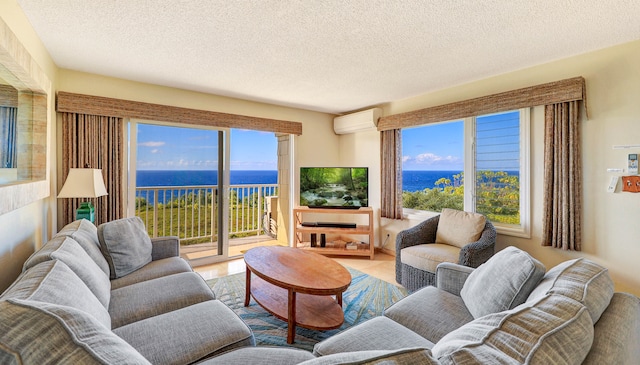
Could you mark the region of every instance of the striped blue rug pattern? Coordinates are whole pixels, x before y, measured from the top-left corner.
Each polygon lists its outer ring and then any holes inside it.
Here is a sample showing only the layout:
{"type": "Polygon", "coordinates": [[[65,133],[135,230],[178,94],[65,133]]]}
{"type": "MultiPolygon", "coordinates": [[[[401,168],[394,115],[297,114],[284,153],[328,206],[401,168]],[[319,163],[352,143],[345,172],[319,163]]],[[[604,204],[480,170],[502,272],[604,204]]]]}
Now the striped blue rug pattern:
{"type": "Polygon", "coordinates": [[[408,292],[404,289],[354,269],[347,268],[353,278],[350,286],[343,294],[343,307],[345,318],[344,324],[338,329],[326,331],[311,330],[297,327],[294,344],[286,344],[287,323],[274,317],[262,308],[252,298],[249,307],[244,307],[245,285],[245,273],[231,275],[206,281],[215,293],[217,298],[227,305],[245,321],[253,331],[258,346],[289,346],[312,351],[314,344],[352,326],[382,314],[385,308],[405,297],[408,292]]]}

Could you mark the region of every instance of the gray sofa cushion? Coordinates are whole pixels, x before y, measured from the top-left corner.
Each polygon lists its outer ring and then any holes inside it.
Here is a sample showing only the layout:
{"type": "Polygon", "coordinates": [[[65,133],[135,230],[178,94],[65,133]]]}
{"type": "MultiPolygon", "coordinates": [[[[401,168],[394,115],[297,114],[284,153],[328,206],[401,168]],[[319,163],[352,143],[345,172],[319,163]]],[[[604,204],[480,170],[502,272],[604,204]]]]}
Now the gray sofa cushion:
{"type": "Polygon", "coordinates": [[[560,264],[549,270],[540,283],[529,296],[528,300],[533,300],[548,294],[560,294],[571,298],[582,303],[586,306],[592,318],[594,325],[598,320],[602,313],[608,306],[614,292],[614,285],[608,273],[607,269],[588,260],[580,258],[573,260],[567,261],[560,264]]]}
{"type": "Polygon", "coordinates": [[[583,363],[585,365],[618,364],[616,365],[632,365],[637,364],[640,358],[640,313],[640,298],[630,294],[617,292],[613,296],[609,305],[596,324],[594,328],[595,332],[593,344],[587,357],[583,363]]]}
{"type": "Polygon", "coordinates": [[[65,306],[16,299],[0,302],[0,364],[142,364],[149,365],[150,363],[128,344],[105,327],[84,311],[65,306]]]}
{"type": "Polygon", "coordinates": [[[200,365],[225,365],[236,364],[240,365],[263,364],[267,362],[271,364],[284,365],[295,365],[311,359],[316,358],[309,352],[304,350],[284,347],[246,347],[233,350],[204,361],[197,364],[200,365]]]}
{"type": "Polygon", "coordinates": [[[496,254],[490,259],[472,272],[465,282],[460,294],[470,313],[477,319],[488,314],[501,312],[515,307],[523,303],[545,274],[545,266],[525,252],[513,246],[509,246],[496,254]]]}
{"type": "Polygon", "coordinates": [[[88,255],[84,249],[74,240],[70,237],[66,236],[61,236],[48,241],[41,249],[37,251],[27,260],[23,266],[24,271],[42,262],[53,260],[58,260],[64,263],[83,281],[106,309],[109,305],[111,286],[108,275],[103,272],[100,268],[88,255]]]}
{"type": "Polygon", "coordinates": [[[594,331],[589,313],[583,305],[576,301],[561,295],[548,295],[535,302],[528,302],[512,310],[493,314],[477,319],[470,323],[447,335],[433,347],[432,354],[443,364],[482,363],[561,364],[580,364],[586,357],[593,341],[594,331]]]}
{"type": "Polygon", "coordinates": [[[130,323],[202,302],[215,299],[215,295],[199,274],[191,272],[176,274],[126,286],[112,291],[112,297],[109,309],[113,329],[130,323]]]}
{"type": "Polygon", "coordinates": [[[151,240],[147,233],[142,220],[138,217],[131,217],[117,220],[101,224],[98,228],[98,238],[100,242],[100,248],[109,265],[111,279],[122,277],[142,267],[152,261],[152,247],[151,240]]]}
{"type": "Polygon", "coordinates": [[[404,348],[404,349],[388,351],[357,351],[330,355],[321,357],[303,362],[299,365],[337,365],[341,364],[362,365],[372,365],[377,364],[381,365],[388,364],[417,365],[437,365],[440,363],[432,357],[429,349],[419,348],[404,348]]]}
{"type": "Polygon", "coordinates": [[[97,229],[95,225],[86,219],[79,219],[67,225],[55,235],[55,237],[66,236],[70,237],[76,241],[87,253],[106,275],[110,275],[109,266],[100,249],[100,245],[97,234],[97,229]]]}
{"type": "Polygon", "coordinates": [[[389,318],[415,332],[433,343],[437,342],[448,333],[475,319],[467,309],[463,301],[460,297],[432,286],[428,286],[417,291],[395,303],[384,311],[384,316],[389,318]]]}
{"type": "Polygon", "coordinates": [[[111,320],[108,311],[77,275],[62,262],[55,260],[42,262],[26,271],[5,291],[0,299],[7,299],[11,298],[44,302],[72,307],[86,312],[94,317],[104,326],[109,329],[111,328],[111,320]]]}
{"type": "Polygon", "coordinates": [[[125,286],[174,274],[193,271],[191,267],[187,261],[179,257],[171,257],[154,261],[153,261],[139,269],[123,277],[111,280],[111,289],[114,290],[125,286]]]}
{"type": "Polygon", "coordinates": [[[426,348],[431,348],[434,344],[418,334],[386,317],[375,317],[359,325],[352,327],[318,343],[314,347],[313,354],[317,356],[324,356],[332,354],[355,351],[390,350],[397,350],[409,347],[426,348]]]}
{"type": "Polygon", "coordinates": [[[235,348],[255,345],[255,340],[249,327],[230,309],[218,300],[211,300],[136,322],[114,329],[114,333],[131,345],[153,364],[189,364],[205,357],[223,353],[235,348]]]}

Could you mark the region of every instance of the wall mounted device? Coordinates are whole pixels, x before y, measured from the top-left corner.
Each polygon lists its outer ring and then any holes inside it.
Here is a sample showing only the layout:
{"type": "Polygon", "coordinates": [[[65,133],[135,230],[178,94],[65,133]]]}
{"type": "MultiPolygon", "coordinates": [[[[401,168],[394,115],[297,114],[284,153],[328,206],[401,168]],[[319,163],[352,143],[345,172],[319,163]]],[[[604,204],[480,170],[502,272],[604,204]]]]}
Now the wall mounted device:
{"type": "Polygon", "coordinates": [[[334,132],[337,134],[344,134],[368,131],[376,131],[378,120],[381,117],[382,111],[379,107],[371,109],[345,115],[334,118],[334,132]]]}

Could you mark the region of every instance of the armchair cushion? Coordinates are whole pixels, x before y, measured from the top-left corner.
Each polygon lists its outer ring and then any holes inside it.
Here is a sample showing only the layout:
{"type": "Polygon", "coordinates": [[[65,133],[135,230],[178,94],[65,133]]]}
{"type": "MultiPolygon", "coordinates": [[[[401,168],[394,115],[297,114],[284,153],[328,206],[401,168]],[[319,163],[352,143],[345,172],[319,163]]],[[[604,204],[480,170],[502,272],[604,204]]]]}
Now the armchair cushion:
{"type": "Polygon", "coordinates": [[[513,246],[509,246],[496,254],[490,259],[471,273],[462,287],[460,294],[471,314],[476,318],[514,308],[524,302],[545,274],[545,266],[527,253],[513,246]]]}
{"type": "Polygon", "coordinates": [[[437,265],[443,262],[448,262],[457,263],[459,258],[460,250],[458,247],[445,244],[431,243],[412,246],[405,248],[400,251],[401,259],[402,263],[424,271],[435,273],[437,265]]]}
{"type": "MultiPolygon", "coordinates": [[[[485,227],[486,219],[482,214],[468,212],[445,208],[441,213],[436,233],[436,243],[451,245],[461,248],[470,243],[477,241],[480,237],[485,227]]],[[[435,272],[435,267],[432,271],[435,272]]]]}
{"type": "Polygon", "coordinates": [[[101,250],[109,265],[110,271],[110,278],[115,279],[122,277],[140,268],[152,261],[152,244],[147,232],[142,221],[139,217],[133,217],[116,220],[102,224],[98,227],[98,235],[101,250]]]}

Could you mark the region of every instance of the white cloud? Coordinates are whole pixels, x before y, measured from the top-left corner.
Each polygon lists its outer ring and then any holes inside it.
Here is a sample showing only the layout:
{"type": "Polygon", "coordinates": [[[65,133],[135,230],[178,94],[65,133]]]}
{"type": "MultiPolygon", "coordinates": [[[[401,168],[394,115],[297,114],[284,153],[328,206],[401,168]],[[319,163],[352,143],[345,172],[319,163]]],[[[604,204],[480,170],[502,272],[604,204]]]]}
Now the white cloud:
{"type": "Polygon", "coordinates": [[[455,156],[442,156],[431,153],[424,153],[418,155],[414,158],[406,156],[403,157],[403,160],[412,160],[415,164],[422,165],[432,165],[451,164],[460,163],[461,159],[455,156]]]}
{"type": "Polygon", "coordinates": [[[165,145],[165,142],[163,141],[150,141],[148,142],[143,142],[138,144],[139,146],[150,147],[159,147],[165,145]]]}
{"type": "Polygon", "coordinates": [[[157,149],[154,149],[150,151],[150,153],[155,154],[159,152],[161,150],[157,149]]]}

